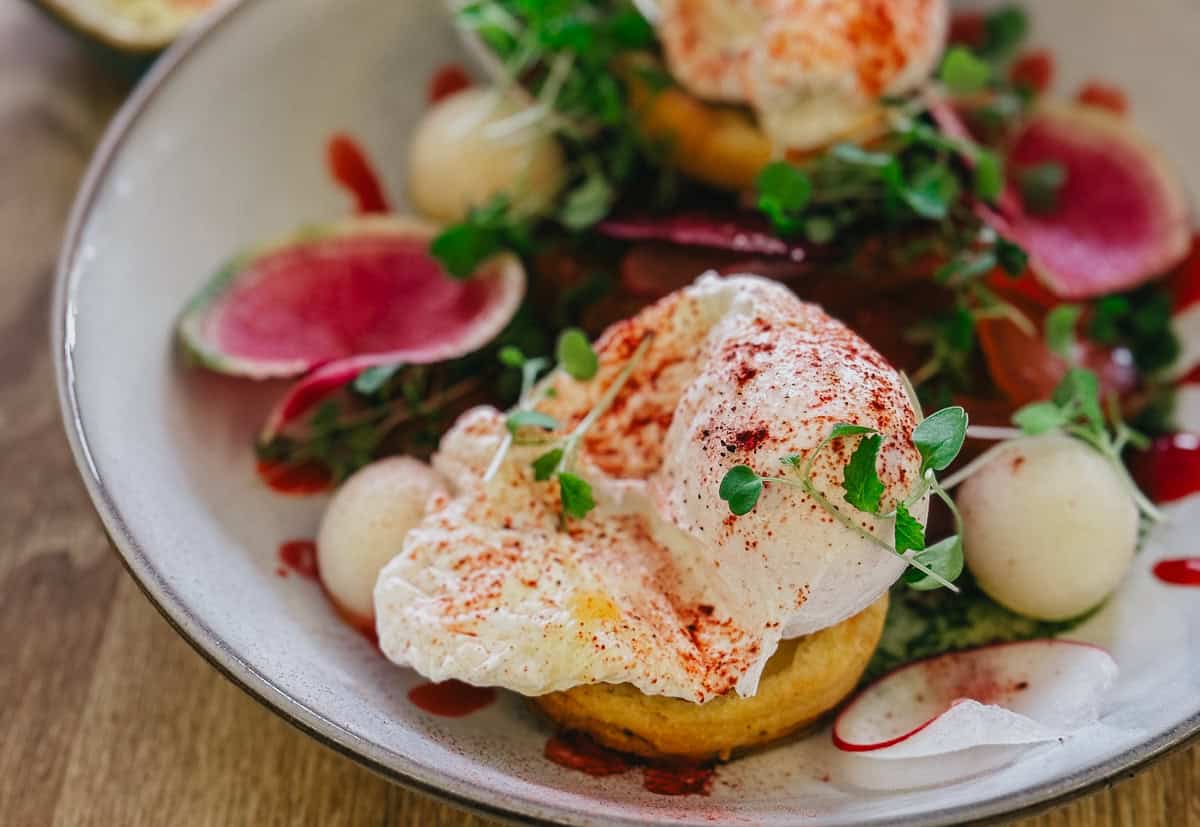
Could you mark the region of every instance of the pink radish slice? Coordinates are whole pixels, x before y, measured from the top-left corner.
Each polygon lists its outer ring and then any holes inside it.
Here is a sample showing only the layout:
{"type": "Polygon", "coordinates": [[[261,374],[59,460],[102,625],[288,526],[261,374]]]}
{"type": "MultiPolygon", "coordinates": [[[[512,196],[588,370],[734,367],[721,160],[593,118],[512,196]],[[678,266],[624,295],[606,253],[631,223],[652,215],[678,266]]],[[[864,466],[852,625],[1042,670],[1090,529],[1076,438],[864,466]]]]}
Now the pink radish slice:
{"type": "Polygon", "coordinates": [[[683,213],[669,216],[631,216],[606,220],[597,226],[597,231],[610,237],[634,241],[659,241],[681,246],[726,250],[752,255],[788,258],[797,262],[808,258],[805,247],[784,240],[772,234],[766,221],[759,216],[746,213],[683,213]]]}
{"type": "Polygon", "coordinates": [[[290,387],[284,397],[275,405],[264,426],[260,438],[261,443],[268,443],[288,425],[314,408],[318,403],[327,398],[351,382],[362,372],[370,367],[394,363],[390,354],[371,354],[342,360],[324,365],[303,377],[290,387]]]}
{"type": "Polygon", "coordinates": [[[178,326],[183,345],[205,366],[218,372],[260,379],[298,375],[322,365],[346,360],[359,369],[382,363],[428,364],[455,358],[483,347],[508,323],[523,298],[526,277],[518,260],[506,254],[492,258],[469,280],[450,279],[427,250],[437,227],[411,219],[392,216],[361,216],[300,233],[291,239],[236,258],[187,306],[178,326]]]}
{"type": "MultiPolygon", "coordinates": [[[[1176,376],[1195,373],[1200,364],[1200,233],[1192,238],[1190,255],[1171,280],[1169,286],[1173,301],[1173,313],[1171,328],[1180,344],[1180,355],[1170,369],[1171,375],[1176,376]]],[[[1200,377],[1196,377],[1194,381],[1200,381],[1200,377]]]]}
{"type": "Polygon", "coordinates": [[[839,749],[874,759],[912,759],[943,755],[981,747],[1030,744],[1064,737],[1097,720],[1103,695],[1116,679],[1117,665],[1106,651],[1089,644],[1047,639],[987,646],[939,656],[900,667],[862,690],[839,714],[833,728],[833,742],[839,749]]]}
{"type": "Polygon", "coordinates": [[[1028,251],[1033,272],[1057,295],[1067,299],[1084,299],[1133,288],[1165,273],[1181,261],[1189,249],[1191,230],[1187,198],[1178,177],[1170,170],[1156,148],[1122,117],[1094,107],[1057,105],[1039,108],[1014,138],[1006,161],[1011,176],[1038,164],[1055,163],[1064,166],[1067,175],[1052,212],[1041,216],[1004,204],[1010,236],[1028,251]]]}

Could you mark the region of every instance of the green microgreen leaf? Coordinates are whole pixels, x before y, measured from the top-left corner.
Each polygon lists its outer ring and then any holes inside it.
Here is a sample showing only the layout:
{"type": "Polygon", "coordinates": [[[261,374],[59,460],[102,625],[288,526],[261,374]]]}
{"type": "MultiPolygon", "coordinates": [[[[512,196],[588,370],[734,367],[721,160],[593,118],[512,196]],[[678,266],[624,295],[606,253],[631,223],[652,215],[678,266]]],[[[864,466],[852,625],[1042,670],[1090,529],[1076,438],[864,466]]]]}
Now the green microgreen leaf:
{"type": "Polygon", "coordinates": [[[536,481],[546,481],[550,479],[558,468],[563,457],[564,453],[562,448],[554,448],[541,455],[534,460],[532,464],[536,481]]]}
{"type": "Polygon", "coordinates": [[[1001,268],[1009,275],[1014,277],[1022,275],[1026,271],[1028,264],[1027,253],[1018,245],[1002,237],[998,237],[994,245],[996,259],[1001,268]]]}
{"type": "Polygon", "coordinates": [[[353,382],[352,387],[355,392],[362,395],[370,395],[380,391],[403,365],[403,363],[398,362],[386,365],[379,365],[367,368],[358,374],[353,382]]]}
{"type": "Polygon", "coordinates": [[[1027,15],[1023,9],[1018,6],[1005,6],[986,15],[984,22],[985,39],[979,50],[980,54],[990,60],[997,61],[1005,60],[1014,53],[1027,34],[1029,26],[1027,15]]]}
{"type": "Polygon", "coordinates": [[[803,456],[798,454],[792,454],[780,458],[780,464],[794,468],[800,468],[803,462],[803,456]]]}
{"type": "Polygon", "coordinates": [[[952,92],[958,94],[970,94],[986,89],[992,73],[991,66],[963,46],[952,46],[947,52],[942,62],[939,76],[943,84],[952,92]]]}
{"type": "Polygon", "coordinates": [[[807,240],[815,244],[825,244],[830,242],[837,236],[837,224],[833,219],[827,216],[817,215],[807,217],[804,222],[804,234],[807,240]]]}
{"type": "Polygon", "coordinates": [[[510,413],[506,419],[506,426],[510,433],[514,434],[523,427],[534,427],[550,431],[556,429],[559,425],[558,421],[553,417],[539,411],[526,409],[518,409],[510,413]]]}
{"type": "Polygon", "coordinates": [[[873,514],[878,512],[885,487],[877,474],[876,461],[882,442],[882,435],[876,434],[862,439],[843,470],[843,479],[844,499],[858,510],[873,514]]]}
{"type": "Polygon", "coordinates": [[[1104,417],[1100,399],[1098,376],[1090,370],[1082,368],[1071,368],[1065,375],[1053,393],[1052,400],[1062,408],[1069,411],[1077,412],[1094,428],[1104,428],[1104,417]]]}
{"type": "Polygon", "coordinates": [[[873,434],[878,433],[877,429],[867,426],[849,423],[838,423],[831,428],[826,438],[827,441],[843,438],[856,435],[873,434]]]}
{"type": "Polygon", "coordinates": [[[565,227],[574,231],[582,231],[592,226],[607,216],[616,198],[616,193],[611,183],[598,168],[594,168],[576,188],[567,193],[559,218],[565,227]]]}
{"type": "Polygon", "coordinates": [[[974,193],[980,199],[987,202],[994,202],[1002,192],[1004,185],[1003,163],[998,155],[990,151],[980,149],[975,156],[974,181],[974,193]]]}
{"type": "Polygon", "coordinates": [[[430,244],[430,253],[440,261],[448,274],[457,280],[471,277],[483,262],[497,253],[520,246],[526,231],[510,213],[510,203],[506,197],[498,196],[486,205],[471,209],[464,221],[445,228],[430,244]]]}
{"type": "Polygon", "coordinates": [[[1017,179],[1022,202],[1031,213],[1038,214],[1052,213],[1057,207],[1061,190],[1066,181],[1067,171],[1063,165],[1055,162],[1048,162],[1027,167],[1019,171],[1017,179]]]}
{"type": "Polygon", "coordinates": [[[598,357],[584,332],[576,328],[564,330],[557,341],[556,354],[559,364],[570,376],[580,381],[585,381],[594,377],[598,370],[598,357]]]}
{"type": "Polygon", "coordinates": [[[564,514],[579,519],[584,518],[596,505],[590,484],[585,480],[574,474],[563,472],[558,474],[560,494],[564,514]]]}
{"type": "MultiPolygon", "coordinates": [[[[961,536],[957,534],[946,538],[914,555],[915,559],[950,582],[954,582],[963,572],[964,558],[961,536]]],[[[909,568],[902,577],[910,588],[920,591],[939,589],[942,584],[935,579],[914,568],[909,568]]]]}
{"type": "Polygon", "coordinates": [[[855,144],[847,143],[840,143],[833,146],[831,150],[833,157],[850,164],[858,165],[876,169],[882,169],[895,162],[895,156],[891,153],[875,151],[869,151],[855,144]]]}
{"type": "Polygon", "coordinates": [[[756,180],[759,209],[769,217],[777,231],[784,233],[794,233],[798,227],[796,215],[808,205],[812,192],[812,183],[806,174],[791,163],[779,161],[767,165],[759,174],[756,180]]]}
{"type": "Polygon", "coordinates": [[[1028,435],[1034,436],[1052,431],[1062,427],[1068,422],[1067,418],[1057,404],[1047,401],[1028,404],[1014,413],[1012,419],[1015,425],[1028,435]]]}
{"type": "Polygon", "coordinates": [[[525,364],[527,358],[523,352],[516,346],[508,345],[501,348],[498,352],[497,356],[499,361],[507,367],[520,368],[525,364]]]}
{"type": "Polygon", "coordinates": [[[925,548],[924,526],[910,514],[905,505],[902,503],[897,506],[894,529],[894,547],[897,554],[903,554],[907,551],[915,549],[919,550],[925,548]]]}
{"type": "Polygon", "coordinates": [[[1044,322],[1044,334],[1047,345],[1051,351],[1065,358],[1069,358],[1075,341],[1075,330],[1082,313],[1082,309],[1079,305],[1063,304],[1057,306],[1047,313],[1044,322]]]}
{"type": "Polygon", "coordinates": [[[961,406],[951,406],[935,412],[917,425],[912,434],[912,439],[922,458],[921,474],[930,469],[940,471],[949,466],[958,455],[965,439],[968,423],[968,416],[961,406]]]}
{"type": "Polygon", "coordinates": [[[903,192],[902,197],[911,209],[923,218],[940,221],[946,218],[951,204],[957,199],[960,190],[958,180],[954,174],[948,167],[934,164],[926,167],[918,172],[903,192]]]}
{"type": "Polygon", "coordinates": [[[727,502],[732,513],[739,516],[746,514],[754,508],[763,490],[763,481],[752,469],[744,465],[738,465],[729,469],[721,481],[718,493],[721,499],[727,502]]]}

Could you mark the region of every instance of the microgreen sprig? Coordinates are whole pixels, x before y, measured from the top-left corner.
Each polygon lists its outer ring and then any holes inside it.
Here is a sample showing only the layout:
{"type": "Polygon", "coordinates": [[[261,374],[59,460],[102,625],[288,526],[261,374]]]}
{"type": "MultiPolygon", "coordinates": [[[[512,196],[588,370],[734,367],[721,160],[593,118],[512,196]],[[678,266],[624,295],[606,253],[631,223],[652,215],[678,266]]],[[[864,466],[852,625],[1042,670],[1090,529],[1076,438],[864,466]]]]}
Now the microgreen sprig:
{"type": "MultiPolygon", "coordinates": [[[[562,441],[536,458],[532,464],[536,480],[545,481],[554,478],[558,480],[563,511],[562,518],[564,525],[567,517],[584,518],[596,505],[590,484],[575,472],[575,462],[578,450],[585,436],[605,412],[610,408],[653,340],[653,334],[646,334],[632,355],[593,407],[562,441]]],[[[591,359],[584,360],[589,366],[596,357],[588,344],[588,353],[592,354],[591,359]]],[[[590,378],[597,372],[593,368],[586,378],[590,378]]],[[[573,358],[578,359],[583,355],[580,351],[573,358]]],[[[571,372],[564,362],[564,370],[571,372]]]]}
{"type": "Polygon", "coordinates": [[[968,420],[964,409],[956,406],[941,410],[922,421],[913,431],[912,440],[921,457],[920,480],[913,490],[888,513],[880,512],[885,487],[877,474],[877,457],[885,437],[874,428],[850,423],[835,424],[818,444],[805,456],[797,454],[781,458],[782,465],[797,472],[794,476],[762,476],[746,465],[733,466],[723,477],[717,493],[735,515],[743,515],[754,509],[767,483],[799,488],[842,525],[871,542],[901,556],[912,567],[904,579],[912,588],[923,589],[945,587],[958,591],[952,581],[961,573],[963,565],[961,515],[947,492],[938,482],[936,472],[947,468],[959,454],[966,434],[968,420]],[[830,442],[859,436],[859,442],[843,469],[843,499],[859,511],[893,521],[893,540],[889,543],[860,525],[816,487],[812,475],[815,460],[830,442]],[[930,492],[942,499],[954,515],[958,533],[930,546],[926,545],[923,526],[910,514],[910,509],[930,492]]]}

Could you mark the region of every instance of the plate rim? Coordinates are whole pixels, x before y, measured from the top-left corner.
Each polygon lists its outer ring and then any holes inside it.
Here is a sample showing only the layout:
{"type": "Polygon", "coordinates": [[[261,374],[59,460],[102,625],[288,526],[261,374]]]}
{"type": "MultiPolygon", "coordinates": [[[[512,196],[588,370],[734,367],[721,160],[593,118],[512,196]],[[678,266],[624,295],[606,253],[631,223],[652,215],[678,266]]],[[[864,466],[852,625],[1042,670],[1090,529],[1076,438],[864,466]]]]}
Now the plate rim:
{"type": "MultiPolygon", "coordinates": [[[[197,49],[212,42],[222,29],[236,21],[255,0],[230,0],[196,22],[159,57],[109,123],[92,156],[72,205],[56,264],[50,314],[50,340],[60,414],[73,459],[111,545],[139,589],[174,630],[216,670],[255,701],[318,742],[388,780],[478,814],[508,822],[545,825],[593,823],[596,814],[548,805],[525,808],[520,801],[459,784],[434,768],[392,752],[405,765],[404,769],[385,761],[377,746],[291,697],[251,664],[173,593],[128,528],[93,459],[79,402],[74,357],[74,319],[78,312],[76,295],[82,269],[77,267],[82,236],[110,170],[146,109],[197,49]],[[422,768],[430,778],[420,777],[422,768]]],[[[932,814],[916,814],[892,823],[900,827],[937,824],[986,824],[1039,812],[1130,778],[1160,758],[1200,740],[1200,711],[1172,728],[1097,765],[1061,779],[1028,787],[1016,794],[963,804],[932,814]]],[[[637,819],[606,823],[641,824],[637,819]]]]}

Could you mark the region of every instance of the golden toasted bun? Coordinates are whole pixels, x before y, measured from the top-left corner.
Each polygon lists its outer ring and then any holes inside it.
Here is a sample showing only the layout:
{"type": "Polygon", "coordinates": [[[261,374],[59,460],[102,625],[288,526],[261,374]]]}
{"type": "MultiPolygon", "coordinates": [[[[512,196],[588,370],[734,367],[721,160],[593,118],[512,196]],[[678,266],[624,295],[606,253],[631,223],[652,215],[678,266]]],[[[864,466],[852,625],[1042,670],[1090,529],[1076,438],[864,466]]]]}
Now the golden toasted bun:
{"type": "Polygon", "coordinates": [[[701,705],[680,699],[645,695],[631,685],[593,684],[534,698],[541,709],[561,727],[585,732],[609,748],[653,758],[727,759],[734,750],[760,745],[785,736],[813,722],[837,705],[857,684],[881,637],[888,601],[886,595],[858,615],[809,636],[783,642],[766,665],[757,694],[746,699],[730,694],[701,705]]]}
{"type": "MultiPolygon", "coordinates": [[[[623,69],[632,108],[641,132],[653,142],[663,147],[671,164],[690,177],[719,188],[737,191],[753,190],[758,173],[773,160],[775,153],[770,140],[747,109],[705,102],[679,87],[653,88],[646,78],[646,71],[662,71],[652,62],[630,62],[623,69]]],[[[836,139],[864,143],[878,137],[886,128],[884,109],[878,107],[865,113],[860,123],[836,139]]],[[[801,164],[821,151],[787,151],[786,158],[801,164]]]]}

